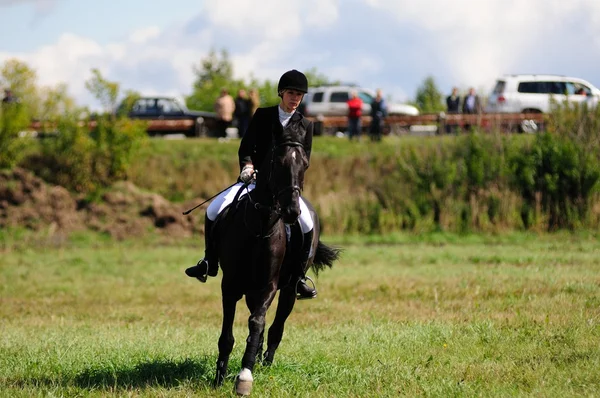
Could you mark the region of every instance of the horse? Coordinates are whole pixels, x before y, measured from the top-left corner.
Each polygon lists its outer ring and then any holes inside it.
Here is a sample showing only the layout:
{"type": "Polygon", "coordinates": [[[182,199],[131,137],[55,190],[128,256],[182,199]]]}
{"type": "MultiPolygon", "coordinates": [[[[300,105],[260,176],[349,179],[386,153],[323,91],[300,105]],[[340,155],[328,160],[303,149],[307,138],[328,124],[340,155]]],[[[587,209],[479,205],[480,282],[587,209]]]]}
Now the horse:
{"type": "Polygon", "coordinates": [[[249,395],[252,389],[253,379],[252,373],[257,359],[267,366],[272,364],[275,353],[282,339],[285,322],[292,311],[296,300],[296,281],[311,267],[316,274],[327,267],[331,267],[341,251],[323,244],[319,239],[320,225],[314,208],[305,200],[314,222],[314,232],[309,260],[303,268],[299,256],[299,249],[303,245],[294,237],[302,237],[299,227],[300,206],[299,201],[304,181],[304,173],[308,166],[308,161],[301,139],[292,134],[282,135],[274,140],[256,176],[256,187],[238,200],[240,192],[230,207],[224,210],[215,224],[213,235],[217,243],[216,250],[223,275],[221,283],[223,315],[221,333],[218,342],[219,351],[214,382],[214,387],[221,387],[227,374],[228,363],[234,344],[233,326],[237,303],[243,296],[250,313],[248,324],[249,332],[240,370],[235,380],[235,390],[240,395],[249,395]],[[267,311],[280,290],[275,317],[268,331],[267,348],[262,354],[267,311]]]}

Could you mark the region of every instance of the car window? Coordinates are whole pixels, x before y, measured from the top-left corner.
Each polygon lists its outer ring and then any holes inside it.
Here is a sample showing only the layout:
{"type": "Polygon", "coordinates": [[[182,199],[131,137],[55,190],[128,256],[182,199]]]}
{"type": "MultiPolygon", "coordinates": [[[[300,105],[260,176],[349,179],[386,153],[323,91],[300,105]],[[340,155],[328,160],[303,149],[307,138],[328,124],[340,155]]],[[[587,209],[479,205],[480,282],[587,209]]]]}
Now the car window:
{"type": "Polygon", "coordinates": [[[167,99],[159,99],[157,102],[158,109],[164,114],[178,114],[182,113],[182,111],[178,104],[177,105],[174,101],[167,99]]]}
{"type": "Polygon", "coordinates": [[[553,81],[555,82],[547,82],[548,87],[549,89],[549,93],[554,94],[559,94],[564,95],[566,92],[566,86],[564,82],[559,82],[553,81]]]}
{"type": "Polygon", "coordinates": [[[359,90],[358,95],[363,102],[369,104],[371,104],[373,101],[373,97],[369,94],[365,92],[359,90]]]}
{"type": "Polygon", "coordinates": [[[502,94],[504,91],[506,86],[506,82],[501,80],[496,81],[496,85],[493,90],[493,94],[502,94]]]}
{"type": "Polygon", "coordinates": [[[349,95],[347,91],[342,91],[344,92],[333,92],[331,93],[330,102],[334,103],[335,102],[340,103],[340,102],[344,103],[348,101],[349,99],[349,95]]]}
{"type": "Polygon", "coordinates": [[[523,93],[531,93],[535,94],[548,93],[548,89],[545,82],[521,82],[518,86],[518,92],[523,93]]]}
{"type": "Polygon", "coordinates": [[[566,93],[570,95],[579,94],[588,96],[591,95],[591,89],[588,87],[580,83],[571,82],[567,82],[566,85],[566,93]]]}
{"type": "Polygon", "coordinates": [[[537,81],[535,82],[521,82],[518,87],[518,92],[524,93],[547,94],[564,94],[567,92],[567,88],[565,82],[551,81],[537,81]]]}
{"type": "Polygon", "coordinates": [[[323,101],[323,92],[317,92],[313,93],[311,98],[311,102],[319,102],[319,103],[323,101]]]}
{"type": "Polygon", "coordinates": [[[156,99],[138,99],[132,108],[132,112],[139,114],[156,114],[158,110],[156,106],[156,99]]]}

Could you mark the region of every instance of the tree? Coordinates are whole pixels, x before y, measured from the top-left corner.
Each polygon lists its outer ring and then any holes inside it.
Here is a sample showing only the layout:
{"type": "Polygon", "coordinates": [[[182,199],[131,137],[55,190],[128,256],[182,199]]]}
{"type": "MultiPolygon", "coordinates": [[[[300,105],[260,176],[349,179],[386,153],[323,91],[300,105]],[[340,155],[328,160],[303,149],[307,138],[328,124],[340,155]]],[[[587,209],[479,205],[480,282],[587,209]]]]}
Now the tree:
{"type": "Polygon", "coordinates": [[[126,117],[128,113],[132,110],[133,106],[138,99],[141,98],[141,94],[134,90],[126,90],[124,94],[124,98],[121,102],[121,104],[117,110],[117,117],[126,117]]]}
{"type": "Polygon", "coordinates": [[[438,88],[433,77],[429,75],[418,88],[416,96],[415,104],[422,113],[437,113],[445,110],[445,106],[443,100],[443,95],[438,88]]]}
{"type": "Polygon", "coordinates": [[[22,107],[22,112],[24,112],[24,116],[30,119],[35,118],[40,118],[40,100],[38,95],[37,80],[37,73],[25,63],[17,59],[9,59],[4,64],[0,72],[0,86],[6,89],[10,89],[17,98],[22,107]]]}
{"type": "Polygon", "coordinates": [[[212,49],[207,56],[201,60],[199,67],[194,66],[194,72],[197,78],[194,82],[192,94],[186,98],[186,103],[189,108],[206,111],[212,111],[214,108],[214,102],[218,97],[222,89],[227,89],[231,94],[244,86],[243,82],[235,80],[233,76],[233,65],[226,50],[222,50],[218,53],[212,49]]]}
{"type": "Polygon", "coordinates": [[[107,113],[115,115],[118,97],[120,88],[118,83],[109,81],[103,77],[100,71],[95,67],[92,71],[92,77],[85,82],[85,86],[90,92],[102,105],[107,113]]]}
{"type": "Polygon", "coordinates": [[[337,85],[341,84],[339,80],[332,80],[325,75],[317,71],[318,70],[314,67],[304,71],[310,87],[316,87],[326,85],[337,85]]]}

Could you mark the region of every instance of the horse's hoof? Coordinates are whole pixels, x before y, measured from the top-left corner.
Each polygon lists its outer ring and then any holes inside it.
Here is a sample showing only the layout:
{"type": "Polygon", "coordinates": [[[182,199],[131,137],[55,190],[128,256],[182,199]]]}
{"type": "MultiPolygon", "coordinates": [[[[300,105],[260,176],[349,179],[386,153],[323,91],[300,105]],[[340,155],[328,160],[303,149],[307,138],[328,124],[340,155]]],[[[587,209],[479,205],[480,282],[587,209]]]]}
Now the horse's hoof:
{"type": "Polygon", "coordinates": [[[268,366],[272,365],[273,361],[273,356],[269,351],[265,351],[262,361],[261,361],[263,366],[268,366]]]}
{"type": "Polygon", "coordinates": [[[242,396],[249,396],[251,392],[253,383],[252,381],[239,381],[239,379],[236,383],[236,391],[237,395],[242,396]]]}
{"type": "Polygon", "coordinates": [[[235,389],[236,393],[240,396],[249,396],[251,392],[253,384],[253,379],[251,371],[248,369],[243,369],[240,373],[236,378],[235,385],[235,389]]]}

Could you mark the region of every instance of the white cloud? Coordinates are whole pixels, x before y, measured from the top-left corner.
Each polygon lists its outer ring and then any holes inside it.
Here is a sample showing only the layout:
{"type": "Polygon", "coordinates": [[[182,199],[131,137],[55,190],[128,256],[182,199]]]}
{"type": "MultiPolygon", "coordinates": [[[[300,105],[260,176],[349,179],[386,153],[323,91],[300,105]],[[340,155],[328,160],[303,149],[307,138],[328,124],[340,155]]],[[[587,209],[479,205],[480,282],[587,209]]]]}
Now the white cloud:
{"type": "MultiPolygon", "coordinates": [[[[300,2],[283,2],[279,0],[220,0],[204,2],[201,11],[191,13],[188,21],[172,21],[172,26],[162,29],[152,25],[133,31],[125,40],[109,43],[64,32],[56,42],[27,53],[0,53],[0,62],[10,57],[19,57],[36,69],[42,84],[67,83],[78,100],[90,100],[83,85],[93,67],[100,69],[107,79],[120,82],[124,89],[132,89],[148,94],[186,95],[192,90],[193,68],[212,49],[229,51],[236,77],[276,80],[282,72],[291,68],[303,69],[313,67],[333,79],[382,88],[387,95],[403,99],[410,97],[426,75],[434,75],[444,90],[453,85],[483,87],[490,86],[498,74],[525,72],[576,74],[593,73],[600,81],[600,76],[594,67],[600,60],[600,0],[526,0],[518,1],[490,0],[478,2],[467,0],[442,1],[438,0],[307,0],[300,2]],[[572,50],[584,55],[570,59],[572,50]]],[[[54,4],[58,1],[29,0],[30,4],[54,4]]],[[[0,0],[0,6],[15,5],[14,1],[0,0]]]]}
{"type": "Polygon", "coordinates": [[[457,80],[475,85],[489,83],[490,76],[494,76],[511,71],[517,72],[524,59],[540,48],[553,46],[548,39],[565,27],[563,21],[567,21],[577,15],[582,18],[577,28],[584,30],[592,30],[592,35],[596,38],[600,36],[600,2],[593,0],[577,0],[563,1],[559,0],[487,1],[456,0],[452,1],[422,0],[418,2],[407,0],[364,0],[371,6],[387,13],[391,13],[400,23],[415,25],[417,30],[428,34],[436,42],[428,44],[441,54],[452,74],[457,80]]]}

